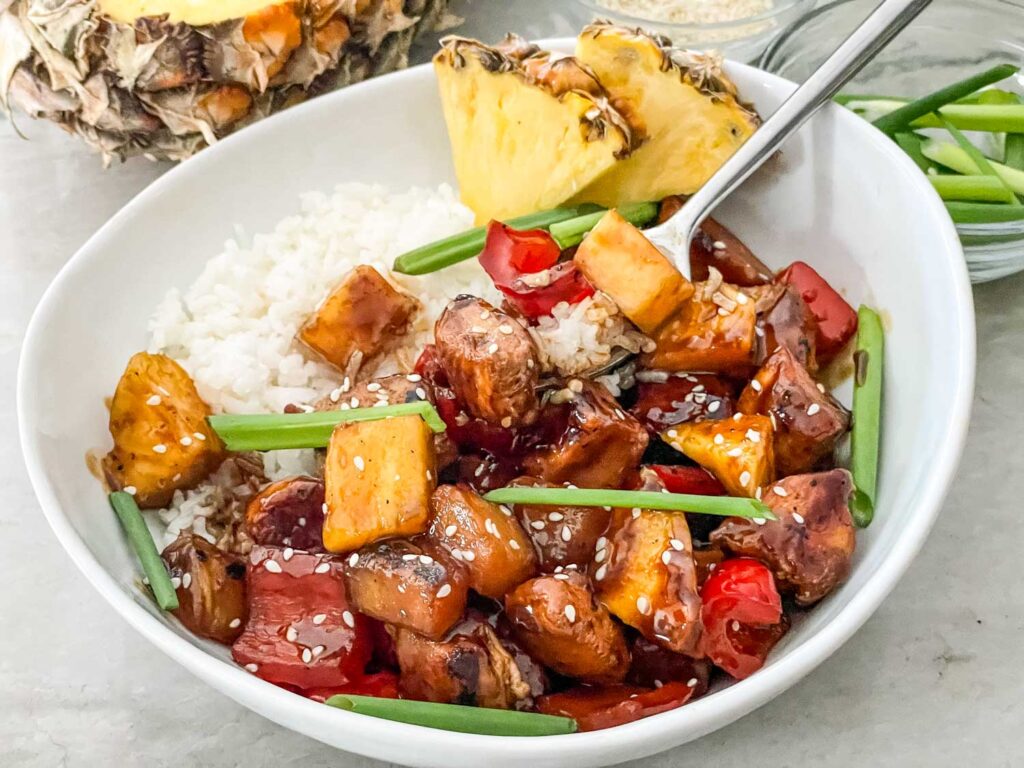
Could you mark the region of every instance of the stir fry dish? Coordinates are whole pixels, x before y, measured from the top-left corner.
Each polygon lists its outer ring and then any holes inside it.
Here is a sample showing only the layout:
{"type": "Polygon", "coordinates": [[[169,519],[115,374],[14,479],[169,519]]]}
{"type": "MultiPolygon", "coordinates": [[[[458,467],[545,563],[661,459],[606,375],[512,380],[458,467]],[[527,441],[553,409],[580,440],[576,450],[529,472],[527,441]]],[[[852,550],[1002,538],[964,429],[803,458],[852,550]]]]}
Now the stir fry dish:
{"type": "Polygon", "coordinates": [[[882,330],[872,310],[855,311],[818,271],[800,260],[772,270],[719,221],[707,220],[682,269],[645,237],[644,228],[669,218],[758,123],[714,61],[666,49],[664,40],[607,25],[585,29],[579,57],[555,58],[515,37],[494,48],[463,39],[446,39],[436,61],[464,199],[483,227],[403,255],[392,272],[358,264],[336,285],[322,286],[322,302],[297,330],[295,348],[334,372],[334,384],[315,401],[290,403],[281,413],[227,413],[206,403],[188,371],[168,354],[141,352],[130,360],[109,406],[113,446],[103,462],[112,497],[160,606],[200,638],[229,647],[232,660],[252,675],[303,697],[375,716],[477,733],[539,735],[613,727],[682,706],[723,682],[756,674],[795,619],[845,582],[856,548],[855,528],[869,523],[875,498],[882,330]],[[231,493],[217,499],[222,517],[184,528],[158,558],[138,509],[165,512],[168,505],[217,473],[232,473],[231,493]],[[479,295],[460,294],[438,307],[395,277],[433,273],[470,258],[486,277],[479,295]],[[855,352],[856,417],[826,388],[824,371],[855,352]],[[287,476],[268,470],[277,451],[304,451],[312,459],[309,472],[287,476]],[[407,368],[396,353],[426,312],[433,333],[407,368]],[[855,419],[860,434],[850,470],[835,459],[855,419]]]}

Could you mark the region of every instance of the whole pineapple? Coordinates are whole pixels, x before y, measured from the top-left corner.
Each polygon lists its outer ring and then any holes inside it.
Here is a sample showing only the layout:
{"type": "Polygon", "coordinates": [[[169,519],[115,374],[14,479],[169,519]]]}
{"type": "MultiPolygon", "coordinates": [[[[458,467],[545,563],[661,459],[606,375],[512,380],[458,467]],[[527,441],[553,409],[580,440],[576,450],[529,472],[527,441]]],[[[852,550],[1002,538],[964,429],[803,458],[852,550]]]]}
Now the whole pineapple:
{"type": "Polygon", "coordinates": [[[405,66],[409,48],[417,30],[432,28],[448,8],[446,0],[77,0],[0,0],[0,105],[9,112],[13,108],[54,121],[102,153],[105,160],[141,155],[154,159],[182,160],[239,127],[319,93],[405,66]]]}

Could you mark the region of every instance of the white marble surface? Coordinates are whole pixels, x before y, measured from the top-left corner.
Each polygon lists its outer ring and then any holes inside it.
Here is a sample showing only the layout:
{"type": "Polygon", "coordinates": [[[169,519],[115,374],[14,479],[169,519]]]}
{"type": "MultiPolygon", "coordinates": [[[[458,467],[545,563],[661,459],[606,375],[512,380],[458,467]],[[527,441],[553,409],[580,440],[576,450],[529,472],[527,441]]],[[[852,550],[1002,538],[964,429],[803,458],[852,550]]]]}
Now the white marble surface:
{"type": "MultiPolygon", "coordinates": [[[[0,766],[48,767],[271,766],[376,766],[381,764],[335,751],[267,722],[198,682],[136,635],[86,583],[56,543],[39,511],[23,467],[16,435],[14,392],[20,341],[36,301],[63,262],[114,212],[163,169],[142,162],[102,172],[97,161],[57,130],[21,121],[31,141],[22,142],[5,121],[0,126],[0,452],[0,766]]],[[[1012,766],[1024,764],[1020,727],[1024,722],[1024,604],[1018,545],[1024,482],[1020,437],[1024,430],[1024,275],[975,290],[979,323],[979,380],[972,431],[963,465],[940,520],[927,545],[895,592],[858,635],[808,678],[769,705],[727,729],[644,763],[652,767],[708,763],[720,768],[764,766],[1012,766]]],[[[550,12],[553,2],[465,0],[457,6],[472,17],[469,31],[488,36],[512,27],[532,36],[568,32],[578,16],[550,12]]]]}

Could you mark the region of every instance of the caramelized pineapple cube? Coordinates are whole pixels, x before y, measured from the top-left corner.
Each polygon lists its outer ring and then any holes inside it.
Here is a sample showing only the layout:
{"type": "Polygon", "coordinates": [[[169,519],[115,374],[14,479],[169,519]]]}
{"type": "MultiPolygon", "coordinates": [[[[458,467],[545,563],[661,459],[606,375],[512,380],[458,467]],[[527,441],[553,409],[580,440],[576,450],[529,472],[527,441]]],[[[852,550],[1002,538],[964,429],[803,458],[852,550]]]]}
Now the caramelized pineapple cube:
{"type": "Polygon", "coordinates": [[[468,593],[467,578],[464,568],[439,547],[433,546],[428,542],[397,539],[378,543],[349,555],[345,566],[346,581],[350,602],[362,613],[393,625],[406,628],[435,639],[441,638],[460,620],[465,610],[468,593]]]}
{"type": "Polygon", "coordinates": [[[610,297],[628,319],[646,333],[652,333],[694,293],[694,288],[682,274],[640,231],[612,209],[600,221],[581,244],[574,257],[576,264],[591,283],[610,297]]]}
{"type": "Polygon", "coordinates": [[[392,348],[397,340],[408,331],[412,317],[421,305],[415,298],[395,288],[374,269],[361,264],[349,272],[338,286],[332,291],[309,320],[299,330],[298,336],[301,341],[325,360],[343,371],[352,365],[357,369],[392,348]]]}
{"type": "Polygon", "coordinates": [[[175,490],[188,488],[196,484],[217,468],[224,457],[222,445],[206,420],[211,411],[200,397],[191,378],[181,366],[169,357],[157,354],[139,353],[131,358],[117,386],[110,408],[109,429],[114,441],[114,447],[103,460],[104,473],[113,488],[133,490],[136,501],[141,508],[159,508],[168,505],[175,490]]]}
{"type": "Polygon", "coordinates": [[[642,633],[645,638],[677,653],[694,653],[700,634],[700,602],[691,536],[685,513],[644,510],[615,509],[607,537],[598,541],[591,569],[598,598],[613,615],[642,633]]]}
{"type": "Polygon", "coordinates": [[[428,523],[430,496],[436,485],[436,472],[433,433],[419,416],[402,416],[375,421],[341,423],[333,432],[328,446],[324,472],[326,509],[323,532],[324,547],[331,552],[349,552],[381,538],[415,535],[424,531],[428,523]]]}
{"type": "Polygon", "coordinates": [[[455,559],[462,561],[468,574],[470,587],[482,595],[500,600],[508,591],[534,575],[537,569],[537,558],[530,539],[509,509],[488,502],[464,485],[443,485],[436,490],[431,498],[432,517],[427,535],[449,551],[455,559]]]}
{"type": "Polygon", "coordinates": [[[738,414],[731,419],[680,424],[662,433],[662,438],[672,446],[714,474],[731,495],[753,497],[758,489],[775,479],[775,472],[773,444],[774,432],[771,420],[767,416],[738,414]]]}
{"type": "Polygon", "coordinates": [[[752,367],[755,363],[756,317],[755,302],[740,291],[735,292],[741,300],[720,300],[730,308],[722,306],[714,300],[697,297],[703,292],[698,285],[698,295],[686,303],[660,328],[650,335],[656,346],[654,351],[646,354],[640,359],[644,368],[677,371],[734,372],[752,367]]]}

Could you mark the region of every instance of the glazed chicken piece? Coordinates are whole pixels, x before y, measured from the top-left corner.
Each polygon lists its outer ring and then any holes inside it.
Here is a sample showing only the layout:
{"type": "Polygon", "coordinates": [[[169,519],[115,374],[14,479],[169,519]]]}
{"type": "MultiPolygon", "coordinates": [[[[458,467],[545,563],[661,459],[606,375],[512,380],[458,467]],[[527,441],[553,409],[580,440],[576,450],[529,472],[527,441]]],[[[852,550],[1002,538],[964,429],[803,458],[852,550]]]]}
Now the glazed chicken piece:
{"type": "Polygon", "coordinates": [[[372,267],[361,265],[354,268],[327,297],[314,314],[299,331],[298,339],[329,363],[353,377],[361,368],[391,349],[408,330],[413,317],[420,307],[420,303],[410,295],[395,288],[372,267]]]}
{"type": "Polygon", "coordinates": [[[658,688],[663,684],[671,682],[683,682],[693,689],[693,697],[698,697],[707,692],[711,674],[711,664],[705,659],[698,659],[670,651],[638,635],[631,644],[631,663],[626,682],[635,685],[658,688]]]}
{"type": "Polygon", "coordinates": [[[713,473],[731,495],[749,497],[754,496],[758,488],[772,481],[775,476],[772,423],[768,417],[757,415],[743,415],[738,413],[732,419],[681,424],[666,431],[661,435],[667,443],[713,473]]]}
{"type": "Polygon", "coordinates": [[[783,284],[774,284],[750,291],[757,302],[758,314],[757,326],[758,332],[756,358],[761,363],[779,347],[786,348],[803,365],[813,372],[818,368],[816,348],[817,323],[810,309],[795,287],[783,284]]]}
{"type": "Polygon", "coordinates": [[[502,709],[513,709],[531,698],[531,687],[524,679],[512,654],[506,649],[489,624],[482,622],[466,622],[470,626],[458,627],[446,640],[432,640],[405,629],[393,629],[396,655],[401,672],[400,689],[404,697],[418,700],[502,709]]]}
{"type": "Polygon", "coordinates": [[[677,373],[672,375],[662,374],[664,381],[640,381],[636,387],[637,399],[631,410],[632,414],[643,423],[654,436],[670,427],[686,422],[729,418],[735,414],[737,387],[728,379],[708,374],[677,373]]]}
{"type": "Polygon", "coordinates": [[[244,560],[224,552],[198,535],[181,534],[161,555],[166,564],[177,594],[179,606],[173,613],[193,634],[230,645],[240,635],[247,620],[248,610],[246,599],[245,566],[244,560]]]}
{"type": "Polygon", "coordinates": [[[319,479],[305,476],[285,479],[271,484],[250,499],[245,510],[245,526],[249,535],[256,544],[290,547],[311,552],[324,552],[322,533],[324,514],[324,482],[319,479]]]}
{"type": "Polygon", "coordinates": [[[827,458],[833,455],[837,441],[850,427],[850,414],[840,403],[821,387],[787,347],[779,347],[773,354],[742,393],[738,406],[745,413],[756,413],[770,416],[774,427],[774,452],[777,471],[783,476],[811,471],[827,458]]]}
{"type": "Polygon", "coordinates": [[[532,337],[513,317],[480,299],[465,295],[457,298],[446,308],[435,325],[435,338],[438,357],[453,391],[471,415],[506,428],[531,424],[537,419],[539,403],[535,390],[540,374],[539,354],[532,337]]]}
{"type": "Polygon", "coordinates": [[[596,600],[586,577],[576,572],[566,571],[553,575],[541,576],[526,582],[505,597],[505,609],[513,637],[534,658],[559,674],[594,683],[612,683],[621,681],[628,670],[629,654],[622,631],[609,614],[596,600]]]}
{"type": "Polygon", "coordinates": [[[592,572],[597,595],[602,604],[619,619],[638,630],[648,640],[677,653],[695,653],[700,636],[700,601],[693,555],[693,546],[685,513],[636,509],[615,509],[607,536],[598,541],[593,560],[592,572]]]}
{"type": "Polygon", "coordinates": [[[635,418],[625,412],[603,386],[589,381],[573,380],[561,394],[572,399],[556,405],[551,402],[546,406],[542,418],[546,430],[558,425],[554,437],[526,456],[522,464],[527,474],[555,484],[570,483],[586,488],[619,488],[638,467],[649,440],[646,430],[635,418]]]}
{"type": "Polygon", "coordinates": [[[535,574],[537,570],[537,558],[528,535],[508,508],[490,503],[464,485],[442,485],[431,496],[432,515],[427,536],[449,552],[451,556],[462,563],[467,574],[469,586],[479,594],[499,600],[510,590],[535,574]]]}
{"type": "Polygon", "coordinates": [[[167,356],[139,353],[131,358],[118,384],[110,406],[109,429],[115,445],[103,460],[103,468],[111,488],[130,490],[140,508],[159,508],[168,505],[175,490],[190,488],[214,471],[224,458],[223,446],[206,421],[211,412],[199,395],[191,378],[180,365],[167,356]]]}
{"type": "Polygon", "coordinates": [[[775,483],[762,498],[779,519],[759,525],[751,520],[728,518],[712,535],[712,541],[733,554],[755,558],[766,564],[772,569],[780,589],[794,592],[797,603],[806,606],[819,601],[843,581],[848,574],[855,546],[855,531],[847,505],[854,486],[849,472],[841,468],[826,472],[788,477],[775,483]]]}
{"type": "Polygon", "coordinates": [[[465,610],[468,593],[467,576],[464,567],[440,547],[427,540],[412,541],[394,539],[376,544],[351,554],[345,561],[345,572],[349,595],[354,607],[367,615],[398,627],[406,628],[435,639],[443,637],[461,618],[465,610]]]}
{"type": "MultiPolygon", "coordinates": [[[[588,571],[596,543],[605,532],[611,517],[611,512],[601,507],[578,507],[520,504],[512,506],[539,555],[539,567],[542,572],[552,572],[557,568],[575,567],[582,572],[588,571]]],[[[510,484],[522,487],[559,487],[531,477],[520,477],[510,484]]]]}

